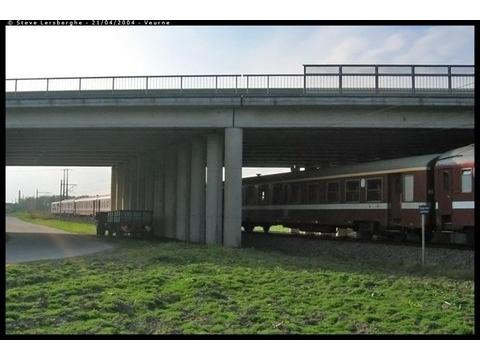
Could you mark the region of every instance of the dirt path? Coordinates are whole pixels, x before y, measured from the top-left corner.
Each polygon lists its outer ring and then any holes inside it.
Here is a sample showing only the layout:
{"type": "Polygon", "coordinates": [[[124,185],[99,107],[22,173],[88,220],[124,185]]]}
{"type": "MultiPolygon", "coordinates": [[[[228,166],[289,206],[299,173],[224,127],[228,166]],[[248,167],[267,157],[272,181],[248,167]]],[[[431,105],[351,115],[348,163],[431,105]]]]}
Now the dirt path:
{"type": "Polygon", "coordinates": [[[99,240],[94,236],[74,234],[61,230],[26,222],[14,217],[6,216],[6,231],[8,236],[8,240],[6,244],[6,263],[11,263],[24,262],[47,259],[54,259],[70,257],[89,254],[110,249],[113,246],[99,240]]]}

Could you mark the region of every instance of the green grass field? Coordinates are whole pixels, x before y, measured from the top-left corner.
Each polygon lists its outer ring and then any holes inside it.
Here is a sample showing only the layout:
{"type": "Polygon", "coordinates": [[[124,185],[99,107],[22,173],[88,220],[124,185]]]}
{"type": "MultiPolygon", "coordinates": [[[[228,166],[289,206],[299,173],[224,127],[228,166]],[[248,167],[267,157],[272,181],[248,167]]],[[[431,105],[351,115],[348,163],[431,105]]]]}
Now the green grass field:
{"type": "Polygon", "coordinates": [[[474,280],[453,279],[443,276],[416,273],[392,266],[382,266],[365,263],[353,263],[345,259],[291,256],[276,252],[266,252],[250,249],[228,249],[173,242],[118,241],[115,250],[84,257],[6,266],[6,333],[11,334],[107,334],[111,333],[184,334],[218,333],[223,334],[349,334],[353,333],[394,334],[440,333],[445,334],[472,334],[474,329],[474,280]]]}
{"type": "Polygon", "coordinates": [[[96,233],[96,229],[95,224],[89,222],[77,220],[70,220],[60,219],[52,217],[49,213],[33,212],[19,212],[15,213],[10,214],[15,216],[24,221],[36,224],[43,225],[62,230],[69,232],[81,234],[88,234],[92,235],[96,233]]]}

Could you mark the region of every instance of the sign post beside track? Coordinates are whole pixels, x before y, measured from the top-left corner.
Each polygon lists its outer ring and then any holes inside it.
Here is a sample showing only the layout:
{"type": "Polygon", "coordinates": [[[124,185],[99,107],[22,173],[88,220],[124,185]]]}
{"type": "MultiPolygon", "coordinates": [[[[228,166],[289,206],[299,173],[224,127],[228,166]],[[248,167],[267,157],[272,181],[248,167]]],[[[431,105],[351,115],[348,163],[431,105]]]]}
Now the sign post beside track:
{"type": "Polygon", "coordinates": [[[430,207],[429,205],[420,205],[419,207],[419,211],[421,215],[422,236],[422,256],[421,254],[422,268],[425,264],[425,216],[429,213],[430,207]]]}

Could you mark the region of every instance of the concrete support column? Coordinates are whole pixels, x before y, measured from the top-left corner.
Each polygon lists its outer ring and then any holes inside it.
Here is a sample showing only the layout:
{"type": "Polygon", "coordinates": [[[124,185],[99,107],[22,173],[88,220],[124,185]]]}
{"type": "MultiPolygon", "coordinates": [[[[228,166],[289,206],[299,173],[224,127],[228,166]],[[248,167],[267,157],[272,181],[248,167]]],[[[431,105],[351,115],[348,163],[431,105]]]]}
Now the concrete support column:
{"type": "Polygon", "coordinates": [[[130,166],[129,161],[125,161],[127,162],[124,162],[124,183],[123,187],[124,191],[123,192],[123,199],[124,203],[123,204],[123,208],[124,210],[131,209],[130,196],[130,166]]]}
{"type": "Polygon", "coordinates": [[[176,158],[174,150],[168,150],[166,157],[165,155],[164,176],[164,235],[169,238],[176,238],[176,168],[176,158]]]}
{"type": "Polygon", "coordinates": [[[137,210],[145,210],[145,157],[142,155],[138,157],[137,164],[137,180],[136,184],[137,190],[137,210]]]}
{"type": "Polygon", "coordinates": [[[154,169],[152,155],[147,155],[145,163],[145,210],[151,211],[153,210],[154,194],[154,169]]]}
{"type": "Polygon", "coordinates": [[[122,163],[118,165],[117,178],[117,190],[116,205],[116,209],[119,210],[123,210],[124,208],[124,195],[125,173],[125,168],[124,163],[122,163]]]}
{"type": "Polygon", "coordinates": [[[130,210],[138,210],[137,195],[137,159],[133,157],[130,161],[129,168],[129,207],[130,210]]]}
{"type": "Polygon", "coordinates": [[[205,239],[207,244],[222,244],[222,220],[223,216],[222,177],[223,155],[223,136],[219,134],[210,134],[207,138],[207,174],[206,197],[206,207],[205,211],[206,223],[205,239]]]}
{"type": "Polygon", "coordinates": [[[190,185],[190,222],[189,241],[196,243],[205,243],[205,196],[206,158],[205,143],[203,139],[196,139],[192,142],[191,155],[191,166],[190,170],[191,174],[190,185]]]}
{"type": "Polygon", "coordinates": [[[179,144],[177,150],[177,183],[176,196],[177,200],[176,213],[176,239],[187,241],[189,238],[189,218],[190,210],[189,212],[190,202],[190,158],[191,152],[189,144],[179,144]]]}
{"type": "Polygon", "coordinates": [[[225,131],[225,174],[224,197],[224,230],[223,243],[225,247],[241,247],[241,228],[242,206],[242,188],[243,134],[243,129],[239,128],[227,128],[225,131]]]}
{"type": "Polygon", "coordinates": [[[154,169],[154,195],[153,208],[154,234],[157,236],[166,236],[165,229],[165,203],[164,199],[165,191],[164,189],[165,183],[164,159],[160,156],[154,158],[152,165],[154,169]]]}
{"type": "Polygon", "coordinates": [[[117,207],[117,177],[118,179],[117,173],[117,169],[118,169],[117,165],[112,165],[111,168],[111,179],[110,200],[111,209],[116,211],[117,207]]]}

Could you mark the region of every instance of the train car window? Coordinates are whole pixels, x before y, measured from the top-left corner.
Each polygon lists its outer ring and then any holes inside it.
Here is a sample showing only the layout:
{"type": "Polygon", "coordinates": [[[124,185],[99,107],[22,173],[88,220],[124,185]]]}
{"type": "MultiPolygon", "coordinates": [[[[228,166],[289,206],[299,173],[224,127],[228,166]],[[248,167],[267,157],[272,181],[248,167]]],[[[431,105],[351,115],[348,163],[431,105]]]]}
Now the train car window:
{"type": "Polygon", "coordinates": [[[289,202],[295,204],[295,203],[299,203],[301,196],[301,184],[297,183],[293,183],[292,185],[291,183],[291,188],[289,202]]]}
{"type": "Polygon", "coordinates": [[[382,183],[381,179],[368,179],[366,188],[367,188],[366,198],[367,202],[370,202],[381,201],[382,195],[382,183]]]}
{"type": "Polygon", "coordinates": [[[472,170],[470,169],[463,169],[461,173],[461,189],[462,193],[468,193],[472,192],[472,170]]]}
{"type": "Polygon", "coordinates": [[[254,205],[255,203],[255,190],[254,186],[247,186],[246,189],[246,204],[249,205],[254,205]]]}
{"type": "Polygon", "coordinates": [[[321,203],[325,203],[326,201],[326,188],[325,183],[321,182],[318,187],[318,202],[321,203]]]}
{"type": "Polygon", "coordinates": [[[350,180],[345,182],[345,201],[348,202],[359,202],[360,200],[360,181],[358,180],[350,180]]]}
{"type": "Polygon", "coordinates": [[[332,182],[327,184],[327,200],[330,204],[331,203],[339,202],[339,183],[337,182],[332,182]]]}
{"type": "Polygon", "coordinates": [[[308,197],[306,202],[312,204],[317,203],[318,199],[319,185],[318,183],[312,183],[308,185],[307,197],[308,197]]]}
{"type": "Polygon", "coordinates": [[[448,171],[444,171],[443,174],[443,187],[445,191],[450,191],[450,173],[448,171]]]}
{"type": "Polygon", "coordinates": [[[283,199],[283,184],[274,184],[273,187],[273,204],[282,204],[284,200],[283,199]]]}
{"type": "Polygon", "coordinates": [[[414,197],[414,179],[413,175],[404,175],[403,179],[404,181],[403,191],[404,201],[409,202],[413,201],[414,197]]]}

